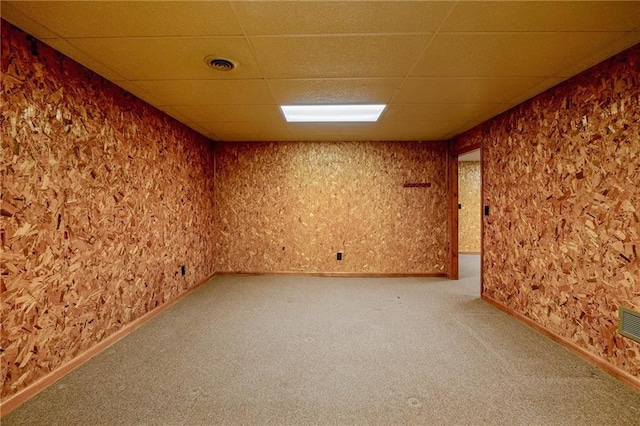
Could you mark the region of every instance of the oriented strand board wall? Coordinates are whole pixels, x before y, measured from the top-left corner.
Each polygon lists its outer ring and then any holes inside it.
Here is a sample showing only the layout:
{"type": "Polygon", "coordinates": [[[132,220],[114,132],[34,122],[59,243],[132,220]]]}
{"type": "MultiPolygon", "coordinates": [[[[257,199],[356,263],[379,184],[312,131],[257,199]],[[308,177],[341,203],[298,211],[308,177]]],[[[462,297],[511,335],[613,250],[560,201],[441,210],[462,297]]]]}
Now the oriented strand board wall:
{"type": "Polygon", "coordinates": [[[2,21],[2,164],[1,293],[3,399],[17,392],[134,320],[211,275],[214,270],[213,211],[213,149],[210,142],[89,71],[2,21]],[[186,276],[180,276],[179,266],[186,264],[186,276]]]}
{"type": "Polygon", "coordinates": [[[472,138],[463,137],[459,137],[451,140],[451,145],[452,151],[458,155],[462,153],[467,153],[474,150],[481,148],[482,144],[481,143],[482,141],[479,137],[478,139],[472,138]]]}
{"type": "Polygon", "coordinates": [[[402,274],[445,273],[447,239],[446,142],[350,142],[336,143],[294,142],[290,143],[235,143],[219,144],[216,149],[216,204],[219,215],[216,261],[218,271],[263,272],[398,273],[402,274]],[[429,187],[402,187],[406,183],[430,184],[429,187]],[[338,251],[345,253],[342,261],[335,260],[338,251]]]}
{"type": "Polygon", "coordinates": [[[472,161],[459,162],[458,173],[458,182],[459,204],[461,204],[461,209],[459,209],[459,222],[458,226],[459,234],[459,253],[480,253],[481,233],[481,171],[480,162],[472,161]]]}
{"type": "Polygon", "coordinates": [[[490,217],[485,217],[484,242],[484,294],[513,310],[530,318],[556,335],[563,337],[628,373],[640,378],[640,345],[617,334],[617,306],[622,305],[640,311],[640,114],[640,44],[463,135],[460,140],[474,139],[483,142],[485,201],[490,207],[490,217]]]}

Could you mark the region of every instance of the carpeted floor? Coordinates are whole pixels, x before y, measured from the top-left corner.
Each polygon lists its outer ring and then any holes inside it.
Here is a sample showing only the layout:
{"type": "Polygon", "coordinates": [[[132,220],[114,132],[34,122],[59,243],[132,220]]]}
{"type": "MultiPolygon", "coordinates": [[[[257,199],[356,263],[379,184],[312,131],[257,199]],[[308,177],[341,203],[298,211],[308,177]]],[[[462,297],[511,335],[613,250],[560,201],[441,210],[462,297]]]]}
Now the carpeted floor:
{"type": "Polygon", "coordinates": [[[479,256],[461,256],[460,281],[428,278],[387,279],[272,277],[218,277],[2,419],[2,425],[60,425],[121,424],[204,425],[215,424],[296,425],[300,424],[553,425],[640,425],[640,394],[479,299],[479,256]]]}

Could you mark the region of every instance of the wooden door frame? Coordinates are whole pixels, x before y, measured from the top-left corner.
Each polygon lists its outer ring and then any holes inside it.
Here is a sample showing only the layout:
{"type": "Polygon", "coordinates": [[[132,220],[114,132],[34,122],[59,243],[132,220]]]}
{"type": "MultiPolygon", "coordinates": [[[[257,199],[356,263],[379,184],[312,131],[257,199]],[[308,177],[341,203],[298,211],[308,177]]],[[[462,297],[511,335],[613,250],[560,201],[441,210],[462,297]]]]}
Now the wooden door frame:
{"type": "MultiPolygon", "coordinates": [[[[481,207],[484,201],[483,157],[482,142],[458,148],[454,140],[449,145],[447,152],[447,176],[448,198],[449,203],[448,208],[448,223],[449,237],[447,271],[447,278],[455,280],[459,279],[459,242],[458,238],[459,226],[459,216],[458,205],[459,201],[458,186],[458,157],[463,154],[480,149],[481,181],[481,207]]],[[[481,287],[480,292],[483,293],[483,248],[484,220],[481,220],[481,245],[480,249],[481,263],[481,287]]]]}
{"type": "Polygon", "coordinates": [[[447,222],[449,234],[449,240],[447,258],[447,278],[454,280],[459,279],[458,226],[458,155],[455,150],[455,144],[450,144],[447,150],[447,188],[448,195],[447,222]]]}

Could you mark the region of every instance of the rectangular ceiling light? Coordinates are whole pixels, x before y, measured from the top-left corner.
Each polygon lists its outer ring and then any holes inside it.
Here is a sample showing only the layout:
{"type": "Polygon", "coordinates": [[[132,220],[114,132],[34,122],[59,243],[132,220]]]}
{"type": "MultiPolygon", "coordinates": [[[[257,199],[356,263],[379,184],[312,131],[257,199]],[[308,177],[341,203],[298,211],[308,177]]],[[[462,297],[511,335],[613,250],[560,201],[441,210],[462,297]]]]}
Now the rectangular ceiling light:
{"type": "Polygon", "coordinates": [[[280,106],[288,122],[376,122],[379,118],[386,105],[380,104],[364,104],[359,105],[286,105],[280,106]]]}

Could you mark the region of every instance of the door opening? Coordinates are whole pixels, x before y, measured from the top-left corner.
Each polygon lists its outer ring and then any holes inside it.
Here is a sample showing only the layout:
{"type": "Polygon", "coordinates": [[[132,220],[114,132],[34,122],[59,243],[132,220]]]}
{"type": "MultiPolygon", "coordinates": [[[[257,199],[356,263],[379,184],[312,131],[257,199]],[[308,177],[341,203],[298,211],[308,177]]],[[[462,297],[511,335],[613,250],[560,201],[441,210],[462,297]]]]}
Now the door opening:
{"type": "Polygon", "coordinates": [[[481,262],[482,238],[482,173],[480,153],[480,148],[458,156],[458,236],[459,270],[460,279],[476,277],[480,280],[481,262]]]}

